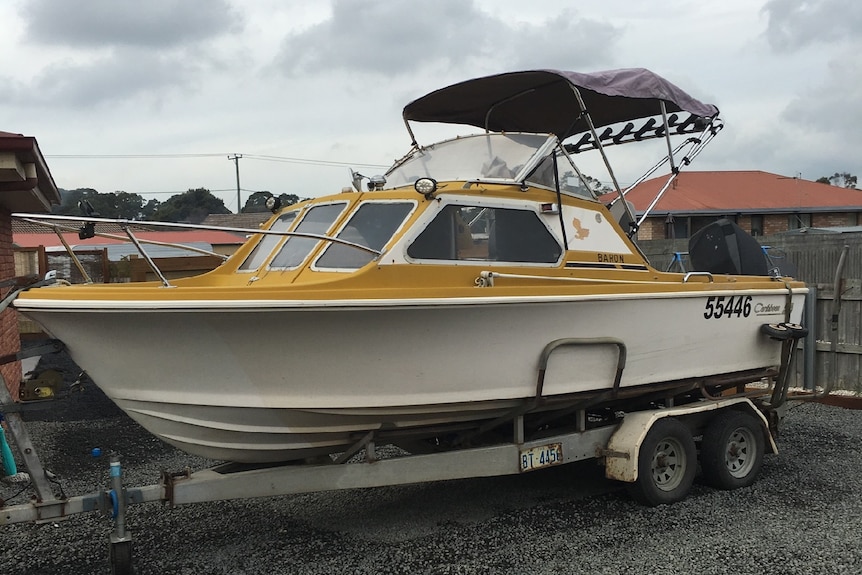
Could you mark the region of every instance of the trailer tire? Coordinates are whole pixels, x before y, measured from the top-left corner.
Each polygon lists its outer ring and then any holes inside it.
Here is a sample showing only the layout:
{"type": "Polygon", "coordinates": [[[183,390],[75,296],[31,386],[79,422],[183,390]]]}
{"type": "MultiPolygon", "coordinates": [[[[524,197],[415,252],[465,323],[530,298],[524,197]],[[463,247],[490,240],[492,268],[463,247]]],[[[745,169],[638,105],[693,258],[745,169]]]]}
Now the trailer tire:
{"type": "Polygon", "coordinates": [[[674,503],[683,499],[688,495],[696,472],[696,449],[693,437],[688,427],[678,420],[670,417],[658,421],[652,426],[640,447],[638,458],[638,476],[636,481],[629,485],[629,493],[636,501],[649,506],[674,503]]]}
{"type": "Polygon", "coordinates": [[[765,442],[760,422],[750,413],[734,410],[726,410],[717,414],[708,424],[704,432],[701,448],[701,464],[705,483],[719,489],[730,490],[750,486],[756,479],[762,465],[765,448],[765,442]]]}

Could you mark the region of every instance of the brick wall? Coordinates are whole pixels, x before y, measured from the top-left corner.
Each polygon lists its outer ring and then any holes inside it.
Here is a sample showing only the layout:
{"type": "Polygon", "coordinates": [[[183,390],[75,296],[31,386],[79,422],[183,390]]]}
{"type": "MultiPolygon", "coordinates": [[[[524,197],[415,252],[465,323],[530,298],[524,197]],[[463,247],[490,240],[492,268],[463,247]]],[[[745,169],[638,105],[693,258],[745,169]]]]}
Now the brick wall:
{"type": "Polygon", "coordinates": [[[764,216],[763,223],[764,230],[763,231],[763,235],[768,236],[778,233],[787,231],[789,227],[789,216],[786,214],[769,214],[764,216]]]}
{"type": "Polygon", "coordinates": [[[812,227],[827,227],[850,226],[857,225],[857,214],[853,213],[842,213],[812,214],[811,221],[812,227]]]}
{"type": "MultiPolygon", "coordinates": [[[[827,213],[802,214],[803,218],[810,218],[810,226],[815,227],[830,227],[862,225],[862,212],[834,212],[827,213]]],[[[762,226],[761,235],[767,236],[788,231],[792,214],[786,213],[762,215],[762,226]]],[[[647,218],[640,230],[638,238],[642,240],[655,240],[668,239],[665,222],[665,216],[647,218]]],[[[752,215],[745,214],[736,217],[736,223],[745,231],[751,233],[752,229],[752,215]]]]}
{"type": "Polygon", "coordinates": [[[638,240],[646,240],[665,239],[666,234],[664,217],[649,217],[642,224],[638,231],[638,240]]]}
{"type": "MultiPolygon", "coordinates": [[[[11,213],[5,210],[0,210],[0,280],[16,276],[12,240],[11,213]]],[[[17,312],[10,308],[5,310],[0,316],[0,355],[13,354],[20,350],[20,338],[18,328],[17,312]]],[[[20,381],[22,376],[20,362],[17,361],[0,366],[0,370],[13,398],[17,398],[20,381]]]]}

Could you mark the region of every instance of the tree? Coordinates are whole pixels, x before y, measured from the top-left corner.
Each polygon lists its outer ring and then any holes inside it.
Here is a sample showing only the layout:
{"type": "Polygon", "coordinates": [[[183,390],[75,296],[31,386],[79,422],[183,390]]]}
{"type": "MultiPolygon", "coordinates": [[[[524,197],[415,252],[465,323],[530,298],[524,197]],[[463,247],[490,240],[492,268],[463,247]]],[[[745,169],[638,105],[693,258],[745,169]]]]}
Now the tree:
{"type": "Polygon", "coordinates": [[[301,201],[305,201],[311,198],[301,198],[294,194],[287,194],[283,193],[278,196],[281,200],[282,206],[286,206],[295,204],[301,201]]]}
{"type": "Polygon", "coordinates": [[[101,217],[123,219],[141,219],[147,215],[147,211],[152,212],[158,204],[158,200],[150,200],[147,204],[148,210],[144,210],[144,198],[138,194],[128,193],[121,191],[103,194],[89,188],[80,188],[73,190],[60,190],[61,204],[52,208],[52,213],[62,215],[83,215],[79,203],[85,200],[91,204],[95,213],[101,217]]]}
{"type": "Polygon", "coordinates": [[[269,211],[265,204],[267,200],[272,194],[265,191],[259,191],[253,193],[247,200],[241,211],[243,213],[256,213],[269,211]]]}
{"type": "Polygon", "coordinates": [[[210,214],[227,214],[232,213],[225,206],[223,200],[216,197],[208,190],[203,188],[190,189],[186,192],[173,196],[164,202],[159,204],[152,215],[152,219],[156,221],[164,221],[194,223],[200,223],[210,214]]]}
{"type": "MultiPolygon", "coordinates": [[[[244,213],[262,212],[269,211],[266,206],[266,202],[273,194],[267,191],[259,191],[253,193],[247,200],[245,206],[240,210],[244,213]]],[[[292,205],[299,202],[300,198],[294,194],[289,194],[281,193],[278,197],[281,201],[281,206],[285,206],[292,205]]]]}
{"type": "Polygon", "coordinates": [[[831,176],[825,176],[817,179],[816,183],[822,183],[845,188],[850,189],[856,189],[857,183],[857,177],[847,172],[840,173],[836,172],[831,176]]]}
{"type": "Polygon", "coordinates": [[[160,204],[159,200],[151,199],[142,207],[142,219],[152,219],[160,204]]]}
{"type": "Polygon", "coordinates": [[[81,188],[72,190],[58,189],[61,200],[61,204],[52,207],[52,213],[58,215],[82,215],[78,205],[86,192],[91,192],[97,194],[95,190],[87,188],[81,188]]]}

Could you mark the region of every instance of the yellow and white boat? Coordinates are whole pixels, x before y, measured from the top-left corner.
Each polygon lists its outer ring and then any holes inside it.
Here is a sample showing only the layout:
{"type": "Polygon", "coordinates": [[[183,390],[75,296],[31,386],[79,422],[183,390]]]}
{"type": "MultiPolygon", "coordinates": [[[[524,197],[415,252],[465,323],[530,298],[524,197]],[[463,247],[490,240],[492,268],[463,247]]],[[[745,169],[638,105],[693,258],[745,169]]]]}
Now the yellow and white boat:
{"type": "MultiPolygon", "coordinates": [[[[496,421],[523,415],[543,426],[586,404],[610,407],[703,389],[708,392],[774,375],[782,361],[781,330],[800,322],[805,285],[769,274],[745,275],[718,269],[682,274],[653,269],[630,237],[638,224],[624,200],[609,208],[595,198],[571,158],[591,149],[606,159],[606,146],[656,137],[667,138],[670,179],[699,151],[721,128],[716,107],[699,102],[647,70],[635,69],[586,74],[543,70],[495,75],[446,87],[406,105],[403,113],[414,147],[382,177],[355,177],[355,188],[285,207],[219,268],[199,276],[163,282],[42,287],[21,293],[14,306],[65,343],[73,358],[121,408],[150,432],[185,451],[216,459],[242,462],[276,462],[344,451],[364,437],[407,445],[428,437],[441,442],[453,431],[481,433],[494,428],[496,421]],[[482,127],[480,133],[420,147],[408,122],[444,122],[482,127]],[[671,136],[686,139],[673,149],[671,136]]],[[[709,239],[727,250],[720,228],[709,239]]]]}

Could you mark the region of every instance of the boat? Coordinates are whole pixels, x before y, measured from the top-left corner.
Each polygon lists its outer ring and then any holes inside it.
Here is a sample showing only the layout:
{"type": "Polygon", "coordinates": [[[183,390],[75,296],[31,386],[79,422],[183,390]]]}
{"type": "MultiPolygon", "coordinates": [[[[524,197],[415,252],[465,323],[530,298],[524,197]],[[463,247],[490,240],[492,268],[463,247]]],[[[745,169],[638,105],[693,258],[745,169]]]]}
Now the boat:
{"type": "MultiPolygon", "coordinates": [[[[648,140],[667,141],[667,154],[636,183],[667,167],[668,184],[723,128],[717,107],[695,99],[656,74],[640,68],[591,73],[539,70],[504,73],[460,82],[415,99],[402,110],[411,149],[383,175],[369,177],[352,172],[352,187],[290,206],[272,205],[273,217],[217,269],[192,277],[141,283],[52,285],[21,292],[13,305],[65,344],[72,358],[121,409],[151,433],[181,450],[215,460],[261,464],[356,452],[350,447],[373,441],[418,449],[449,441],[477,441],[513,417],[529,418],[535,429],[571,422],[567,416],[587,405],[611,414],[635,401],[718,393],[779,375],[787,347],[782,332],[798,333],[806,285],[757,264],[755,276],[738,263],[765,257],[728,221],[701,234],[701,260],[723,254],[715,268],[676,273],[656,270],[636,245],[637,228],[647,215],[636,216],[609,162],[610,148],[648,140]],[[599,156],[612,178],[613,200],[597,193],[575,159],[589,153],[599,156]],[[413,128],[424,121],[451,124],[474,132],[426,145],[419,144],[413,128]]],[[[66,216],[94,230],[106,220],[91,216],[66,216]]],[[[56,225],[63,216],[15,215],[56,225]]]]}

